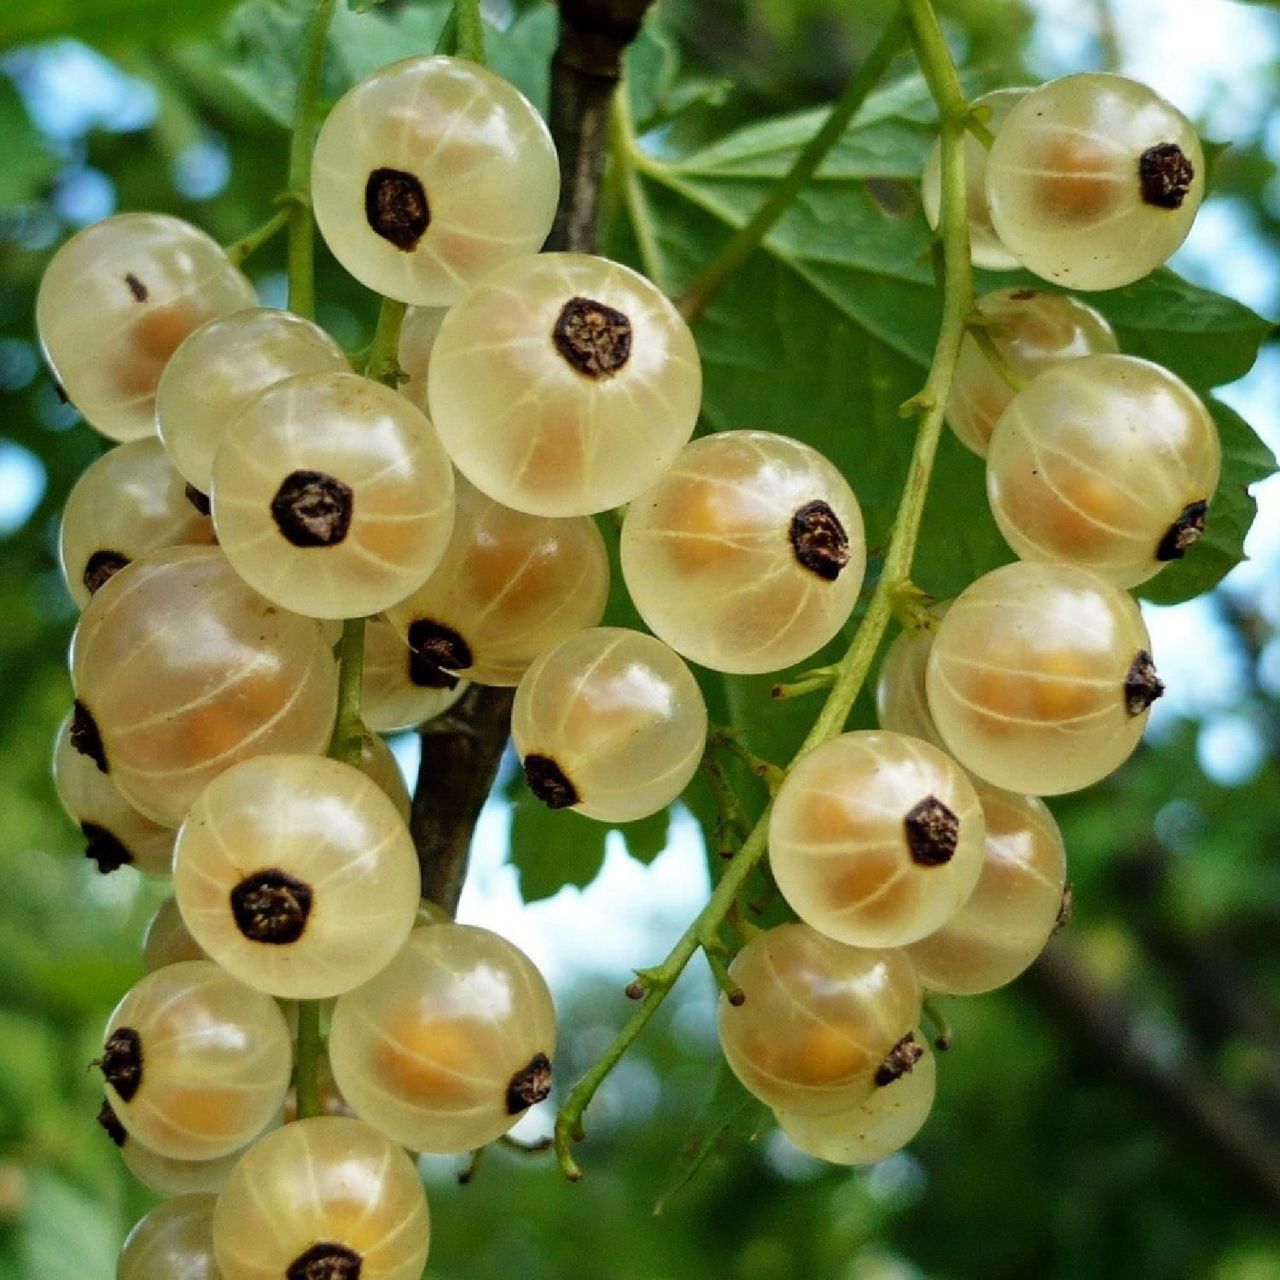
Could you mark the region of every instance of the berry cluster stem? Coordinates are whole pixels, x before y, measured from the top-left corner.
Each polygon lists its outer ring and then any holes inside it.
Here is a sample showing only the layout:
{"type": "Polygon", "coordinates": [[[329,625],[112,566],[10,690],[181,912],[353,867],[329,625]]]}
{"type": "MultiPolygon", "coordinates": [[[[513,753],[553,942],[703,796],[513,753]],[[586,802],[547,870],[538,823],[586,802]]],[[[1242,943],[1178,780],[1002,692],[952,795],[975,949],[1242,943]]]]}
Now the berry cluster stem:
{"type": "MultiPolygon", "coordinates": [[[[895,597],[908,582],[953,373],[974,298],[965,194],[964,144],[970,110],[930,0],[903,0],[902,15],[940,116],[942,164],[943,315],[925,386],[902,410],[920,415],[915,443],[881,575],[859,627],[836,670],[835,681],[797,756],[841,733],[893,615],[895,597]]],[[[573,1087],[556,1117],[555,1146],[562,1171],[573,1181],[582,1175],[570,1145],[583,1137],[583,1114],[597,1091],[652,1017],[704,940],[715,938],[766,851],[770,805],[765,810],[725,870],[703,909],[686,929],[661,965],[645,972],[642,999],[606,1052],[573,1087]]],[[[874,87],[870,83],[859,86],[862,98],[874,87]]],[[[881,72],[892,56],[884,54],[881,72]]]]}
{"type": "Polygon", "coordinates": [[[288,209],[288,235],[287,264],[290,311],[314,320],[315,308],[314,250],[314,219],[309,199],[311,160],[317,123],[320,81],[328,32],[337,0],[317,0],[305,33],[303,60],[297,86],[288,167],[288,186],[292,196],[288,209]]]}
{"type": "Polygon", "coordinates": [[[485,64],[486,60],[484,28],[480,11],[479,0],[455,0],[454,13],[456,24],[456,52],[458,56],[480,64],[485,64]]]}
{"type": "Polygon", "coordinates": [[[342,636],[338,648],[339,667],[338,674],[338,706],[329,754],[333,758],[354,767],[359,765],[363,751],[364,729],[361,717],[361,697],[365,624],[362,618],[344,620],[342,636]]]}
{"type": "Polygon", "coordinates": [[[319,1002],[312,1000],[300,1000],[297,1005],[298,1023],[294,1078],[297,1119],[305,1119],[319,1115],[321,1111],[318,1076],[318,1069],[321,1044],[319,1002]]]}

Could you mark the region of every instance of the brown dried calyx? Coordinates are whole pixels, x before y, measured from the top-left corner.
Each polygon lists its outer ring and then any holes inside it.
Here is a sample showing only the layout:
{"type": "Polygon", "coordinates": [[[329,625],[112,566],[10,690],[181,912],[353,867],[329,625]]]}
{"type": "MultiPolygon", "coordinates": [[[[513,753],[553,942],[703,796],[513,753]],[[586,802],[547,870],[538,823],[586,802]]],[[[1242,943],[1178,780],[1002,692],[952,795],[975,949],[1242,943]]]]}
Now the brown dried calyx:
{"type": "Polygon", "coordinates": [[[1159,143],[1142,152],[1139,162],[1139,175],[1142,198],[1145,203],[1162,209],[1173,210],[1180,208],[1194,181],[1195,173],[1193,165],[1176,143],[1159,143]]]}
{"type": "Polygon", "coordinates": [[[508,1114],[515,1115],[544,1100],[551,1094],[552,1064],[547,1055],[538,1052],[528,1064],[513,1076],[507,1089],[506,1104],[508,1114]]]}
{"type": "Polygon", "coordinates": [[[925,868],[947,864],[954,854],[958,843],[960,823],[955,813],[934,796],[929,795],[914,806],[905,816],[904,823],[908,848],[913,862],[925,868]]]}
{"type": "Polygon", "coordinates": [[[149,291],[141,279],[135,274],[131,272],[124,275],[124,281],[135,301],[141,303],[146,302],[149,297],[149,291]]]}
{"type": "Polygon", "coordinates": [[[1142,714],[1165,692],[1165,686],[1158,676],[1151,654],[1141,648],[1136,654],[1126,675],[1123,687],[1127,714],[1132,717],[1142,714]]]}
{"type": "Polygon", "coordinates": [[[1204,499],[1187,505],[1162,537],[1156,549],[1156,560],[1164,562],[1182,558],[1190,547],[1202,537],[1205,531],[1208,504],[1204,499]]]}
{"type": "Polygon", "coordinates": [[[834,582],[847,564],[850,557],[848,536],[839,518],[825,501],[815,500],[801,506],[792,516],[789,531],[790,542],[796,559],[800,565],[825,581],[834,582]]]}
{"type": "Polygon", "coordinates": [[[389,168],[378,168],[371,172],[366,182],[365,211],[368,224],[375,233],[405,253],[415,250],[430,224],[431,217],[429,200],[420,179],[412,173],[389,168]]]}
{"type": "Polygon", "coordinates": [[[320,1242],[310,1247],[289,1265],[285,1273],[285,1280],[359,1280],[362,1271],[363,1257],[343,1244],[331,1242],[320,1242]]]}
{"type": "Polygon", "coordinates": [[[442,689],[454,689],[460,681],[453,671],[464,671],[473,665],[474,658],[469,645],[457,631],[429,619],[417,619],[408,628],[409,657],[409,675],[412,682],[419,687],[442,689]]]}
{"type": "Polygon", "coordinates": [[[531,754],[524,757],[523,766],[526,779],[532,793],[552,810],[569,807],[578,803],[580,798],[577,789],[553,758],[538,754],[531,754]]]}
{"type": "Polygon", "coordinates": [[[142,1081],[143,1063],[141,1036],[136,1030],[126,1027],[120,1027],[113,1031],[105,1043],[102,1057],[93,1064],[100,1068],[107,1083],[111,1085],[122,1100],[127,1103],[134,1097],[142,1081]]]}
{"type": "Polygon", "coordinates": [[[328,547],[339,544],[347,537],[353,513],[354,497],[352,489],[337,478],[317,471],[297,470],[288,475],[281,484],[270,505],[272,517],[286,540],[298,548],[328,547]]]}
{"type": "Polygon", "coordinates": [[[118,1148],[122,1148],[128,1140],[128,1134],[108,1101],[104,1099],[96,1118],[97,1122],[118,1148]]]}
{"type": "Polygon", "coordinates": [[[1073,891],[1072,886],[1069,882],[1064,884],[1061,900],[1053,928],[1054,933],[1061,931],[1069,924],[1073,913],[1073,891]]]}
{"type": "Polygon", "coordinates": [[[102,773],[108,773],[109,767],[99,729],[93,716],[80,700],[76,700],[69,732],[69,738],[72,746],[81,754],[91,759],[102,773]]]}
{"type": "Polygon", "coordinates": [[[191,484],[187,482],[184,492],[187,499],[194,508],[202,515],[208,517],[211,513],[211,503],[208,495],[191,484]]]}
{"type": "Polygon", "coordinates": [[[631,322],[625,314],[603,303],[575,295],[563,307],[553,328],[553,341],[560,354],[578,372],[595,380],[614,375],[626,365],[631,353],[633,334],[631,322]]]}
{"type": "Polygon", "coordinates": [[[876,1072],[874,1082],[877,1087],[887,1086],[912,1070],[914,1066],[924,1055],[925,1049],[916,1039],[913,1033],[907,1033],[890,1051],[876,1072]]]}
{"type": "Polygon", "coordinates": [[[271,945],[286,945],[296,941],[303,935],[312,906],[313,894],[309,885],[279,869],[269,868],[252,874],[238,883],[230,894],[230,904],[235,922],[241,934],[249,940],[271,945]]]}
{"type": "Polygon", "coordinates": [[[91,822],[84,822],[79,825],[86,840],[85,856],[95,863],[100,873],[107,874],[134,862],[134,858],[124,843],[106,828],[91,822]]]}
{"type": "Polygon", "coordinates": [[[87,561],[82,576],[83,584],[92,596],[120,570],[130,563],[129,558],[121,553],[113,550],[103,549],[94,552],[87,561]]]}

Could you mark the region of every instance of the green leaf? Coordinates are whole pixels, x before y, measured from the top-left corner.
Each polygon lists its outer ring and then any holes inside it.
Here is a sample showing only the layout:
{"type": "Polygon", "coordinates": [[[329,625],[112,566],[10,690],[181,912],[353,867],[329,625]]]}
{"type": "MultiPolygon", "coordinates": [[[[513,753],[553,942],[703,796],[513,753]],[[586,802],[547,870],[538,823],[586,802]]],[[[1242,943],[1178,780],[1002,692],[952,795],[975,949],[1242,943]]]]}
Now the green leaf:
{"type": "Polygon", "coordinates": [[[7,78],[0,77],[0,133],[5,145],[5,162],[0,168],[0,207],[22,205],[35,201],[60,166],[58,160],[46,147],[38,131],[32,123],[14,86],[7,78]]]}
{"type": "MultiPolygon", "coordinates": [[[[933,109],[918,77],[912,76],[873,96],[806,189],[706,312],[697,329],[705,376],[704,425],[711,429],[764,428],[805,439],[831,458],[850,479],[863,509],[873,565],[887,542],[914,437],[914,422],[900,418],[897,407],[921,386],[941,316],[930,263],[930,236],[920,212],[916,179],[933,135],[933,109]]],[[[680,156],[663,155],[664,136],[641,140],[628,154],[633,171],[623,186],[622,214],[611,228],[609,250],[637,264],[669,292],[678,294],[751,216],[823,118],[819,111],[754,123],[705,148],[680,156]]],[[[1124,350],[1158,360],[1204,391],[1247,372],[1271,327],[1248,308],[1161,271],[1136,285],[1089,298],[1114,321],[1124,350]]],[[[923,588],[941,597],[954,594],[980,574],[1012,559],[988,511],[982,465],[947,433],[942,442],[913,575],[923,588]]],[[[1258,445],[1248,426],[1231,421],[1221,531],[1203,553],[1161,576],[1158,599],[1183,599],[1211,585],[1237,560],[1252,504],[1237,490],[1258,476],[1258,445]]],[[[983,277],[979,288],[997,287],[996,277],[983,277]]]]}
{"type": "Polygon", "coordinates": [[[521,773],[517,770],[506,791],[512,806],[512,824],[509,843],[509,856],[518,873],[521,895],[527,903],[553,896],[566,886],[585,887],[600,873],[611,831],[620,835],[629,854],[647,866],[667,845],[670,814],[668,809],[635,822],[615,826],[588,818],[569,810],[551,810],[530,792],[521,773]]]}
{"type": "Polygon", "coordinates": [[[0,6],[0,48],[73,34],[77,39],[109,49],[133,42],[155,43],[167,39],[212,31],[234,6],[234,0],[24,0],[0,6]]]}
{"type": "Polygon", "coordinates": [[[42,1280],[83,1280],[87,1277],[104,1277],[114,1274],[118,1226],[105,1209],[69,1183],[49,1172],[38,1172],[32,1176],[30,1196],[22,1222],[19,1247],[25,1266],[24,1275],[42,1280]]]}

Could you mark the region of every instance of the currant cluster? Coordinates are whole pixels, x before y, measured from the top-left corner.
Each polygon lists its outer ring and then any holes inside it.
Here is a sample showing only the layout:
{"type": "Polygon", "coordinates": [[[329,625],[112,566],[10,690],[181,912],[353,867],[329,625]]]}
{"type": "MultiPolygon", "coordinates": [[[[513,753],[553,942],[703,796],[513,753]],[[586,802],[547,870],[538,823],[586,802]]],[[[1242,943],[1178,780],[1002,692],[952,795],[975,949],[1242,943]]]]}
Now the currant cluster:
{"type": "MultiPolygon", "coordinates": [[[[681,314],[649,281],[620,264],[581,253],[539,253],[557,205],[559,164],[545,125],[516,89],[475,63],[436,55],[386,66],[340,99],[315,142],[311,198],[320,233],[353,277],[411,309],[399,336],[400,387],[370,379],[307,317],[256,307],[252,285],[212,240],[174,217],[123,213],[77,234],[52,258],[38,297],[39,336],[61,386],[93,426],[122,443],[91,466],[68,499],[60,547],[68,587],[83,611],[70,648],[75,705],[55,749],[57,788],[102,871],[128,865],[173,881],[144,943],[147,974],[122,1000],[106,1027],[102,1121],[138,1178],[173,1199],[138,1224],[120,1259],[123,1280],[189,1273],[239,1280],[418,1277],[429,1245],[427,1201],[404,1151],[459,1153],[492,1142],[549,1092],[556,1019],[546,984],[526,956],[499,936],[422,907],[404,783],[380,735],[444,713],[471,683],[515,687],[512,733],[530,791],[547,805],[615,824],[655,814],[679,798],[701,762],[709,723],[692,662],[718,673],[772,673],[810,658],[849,622],[867,569],[862,516],[849,482],[811,446],[764,430],[730,430],[691,441],[702,397],[698,350],[681,314]],[[649,632],[602,625],[610,576],[598,515],[620,507],[624,583],[649,632]],[[357,726],[335,643],[366,619],[357,726]],[[319,1012],[327,1033],[328,1115],[314,1114],[314,1042],[302,1031],[319,1012]]],[[[1087,785],[1124,761],[1160,688],[1137,607],[1125,592],[1194,543],[1218,477],[1218,445],[1203,405],[1170,373],[1118,353],[1106,322],[1082,302],[1018,289],[982,300],[982,342],[967,340],[949,412],[958,435],[989,454],[991,504],[1020,562],[987,575],[893,646],[881,671],[881,731],[844,733],[800,758],[779,789],[769,828],[773,876],[799,920],[755,937],[734,959],[719,1024],[728,1062],[800,1146],[839,1163],[875,1159],[911,1139],[933,1101],[934,1062],[918,1034],[923,990],[975,993],[1008,982],[1039,953],[1059,916],[1066,860],[1043,796],[1087,785]]],[[[1114,77],[1075,77],[993,103],[996,139],[971,202],[975,252],[1089,288],[1121,282],[1140,243],[1154,266],[1184,235],[1203,185],[1201,152],[1181,116],[1140,87],[1114,77]]]]}
{"type": "MultiPolygon", "coordinates": [[[[885,653],[876,686],[880,730],[844,733],[801,756],[780,785],[769,822],[769,867],[798,920],[751,939],[730,966],[718,1022],[727,1060],[744,1085],[770,1106],[794,1144],[823,1159],[868,1164],[907,1143],[922,1125],[934,1100],[935,1065],[920,1025],[923,994],[979,994],[1011,982],[1035,959],[1069,909],[1065,850],[1043,796],[1086,788],[1122,764],[1140,739],[1150,706],[1163,690],[1132,589],[1187,552],[1201,535],[1220,472],[1220,447],[1213,421],[1195,393],[1159,365],[1119,353],[1115,334],[1097,310],[1068,295],[1020,286],[980,297],[956,365],[946,416],[958,439],[985,459],[991,511],[1018,561],[982,576],[952,601],[906,607],[910,622],[885,653]]],[[[1049,280],[1089,290],[1121,286],[1159,266],[1187,234],[1204,189],[1203,155],[1189,123],[1145,86],[1115,75],[1075,75],[1030,90],[1004,89],[977,101],[982,138],[966,137],[967,208],[973,263],[994,270],[1028,269],[1049,280]]],[[[937,225],[942,160],[936,148],[923,175],[926,213],[937,225]]]]}

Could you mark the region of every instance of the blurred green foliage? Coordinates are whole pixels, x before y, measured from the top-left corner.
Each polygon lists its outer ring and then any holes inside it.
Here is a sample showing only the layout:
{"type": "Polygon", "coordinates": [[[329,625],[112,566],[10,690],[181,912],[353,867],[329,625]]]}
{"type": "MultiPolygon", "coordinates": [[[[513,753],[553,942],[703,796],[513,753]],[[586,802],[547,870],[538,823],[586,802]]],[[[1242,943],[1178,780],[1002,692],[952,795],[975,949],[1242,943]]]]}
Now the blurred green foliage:
{"type": "MultiPolygon", "coordinates": [[[[1280,1195],[1198,1131],[1177,1100],[1134,1080],[1135,1061],[1185,1069],[1226,1098],[1256,1154],[1280,1169],[1280,790],[1272,628],[1259,601],[1222,596],[1210,659],[1239,673],[1238,707],[1268,750],[1251,779],[1232,787],[1211,781],[1198,765],[1198,726],[1186,722],[1104,785],[1055,805],[1071,854],[1078,913],[1067,937],[1071,962],[1129,1009],[1134,1035],[1109,1054],[1089,1043],[1035,978],[987,999],[947,1002],[958,1045],[943,1061],[937,1112],[910,1152],[862,1173],[825,1169],[789,1150],[718,1070],[706,975],[689,978],[589,1112],[584,1183],[569,1187],[546,1159],[495,1149],[464,1188],[455,1161],[426,1162],[437,1231],[429,1274],[439,1280],[598,1275],[613,1280],[904,1280],[908,1276],[1280,1280],[1280,1195]]],[[[101,878],[82,860],[47,779],[52,737],[70,699],[63,658],[74,616],[56,568],[56,516],[75,477],[105,446],[58,401],[36,361],[30,315],[41,266],[102,183],[118,207],[172,210],[229,242],[263,220],[280,185],[302,0],[31,0],[0,11],[0,410],[4,441],[39,460],[45,488],[29,517],[0,539],[0,967],[0,1280],[107,1280],[122,1235],[149,1203],[91,1120],[100,1096],[90,1062],[107,1011],[139,973],[140,930],[163,890],[124,873],[101,878]],[[74,91],[40,78],[54,40],[92,44],[156,104],[128,129],[101,111],[68,128],[38,127],[40,96],[74,91]],[[226,183],[191,184],[192,146],[231,160],[226,183]]],[[[805,195],[702,323],[707,427],[766,426],[808,437],[845,465],[866,508],[873,548],[885,537],[910,438],[895,409],[918,385],[937,319],[924,229],[911,183],[929,139],[930,109],[904,63],[805,195]]],[[[608,248],[678,290],[758,200],[880,29],[891,0],[665,0],[629,59],[631,105],[645,153],[639,170],[610,174],[608,248]]],[[[1097,300],[1117,324],[1124,349],[1162,360],[1206,392],[1243,374],[1270,328],[1247,308],[1164,275],[1097,300]]],[[[979,468],[948,439],[930,510],[920,581],[942,595],[1005,556],[982,504],[979,468]]],[[[514,859],[528,900],[591,881],[604,859],[605,833],[537,807],[512,783],[514,859]]],[[[329,97],[380,63],[433,45],[445,5],[388,0],[367,14],[339,11],[324,89],[329,97]]],[[[1270,455],[1235,414],[1219,405],[1230,476],[1215,544],[1157,581],[1160,599],[1183,599],[1216,581],[1236,557],[1251,512],[1243,487],[1271,469],[1270,455]]],[[[1032,10],[1020,0],[952,0],[944,6],[976,86],[1025,81],[1032,10]]],[[[1273,112],[1223,156],[1216,176],[1273,258],[1279,254],[1273,112]]],[[[707,689],[717,718],[744,725],[756,750],[784,759],[813,712],[810,702],[772,704],[766,680],[712,680],[707,689]]],[[[493,62],[544,106],[555,12],[539,4],[494,8],[493,62]]],[[[583,981],[563,1007],[562,1082],[585,1068],[629,1010],[616,979],[583,981]]],[[[369,339],[373,303],[322,254],[320,319],[353,351],[369,339]]],[[[281,245],[271,245],[249,267],[268,300],[281,299],[281,245]]],[[[631,855],[649,862],[665,839],[665,815],[624,833],[631,855]]],[[[688,803],[710,825],[711,800],[699,782],[688,803]]],[[[612,617],[626,622],[628,605],[616,592],[612,617]]]]}

